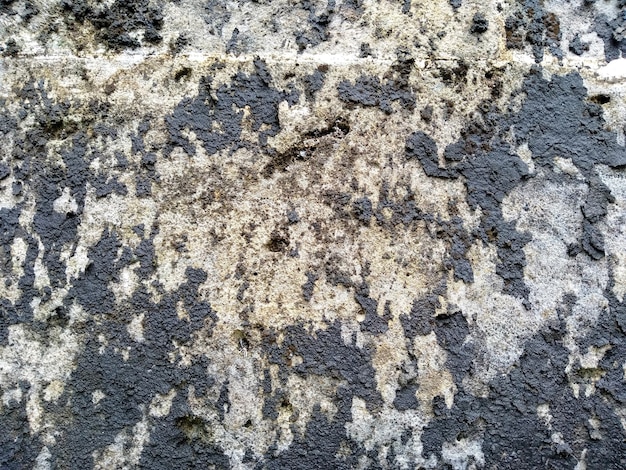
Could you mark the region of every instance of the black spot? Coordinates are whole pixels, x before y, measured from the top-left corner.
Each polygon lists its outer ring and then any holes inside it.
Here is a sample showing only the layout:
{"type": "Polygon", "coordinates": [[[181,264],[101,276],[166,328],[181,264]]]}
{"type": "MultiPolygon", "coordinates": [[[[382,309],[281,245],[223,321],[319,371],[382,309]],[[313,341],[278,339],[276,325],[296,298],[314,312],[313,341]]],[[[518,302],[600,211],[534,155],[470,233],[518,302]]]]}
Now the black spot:
{"type": "Polygon", "coordinates": [[[411,409],[415,409],[419,407],[419,403],[416,397],[416,392],[418,388],[417,384],[413,384],[402,388],[396,391],[396,395],[393,404],[396,409],[400,411],[405,411],[411,409]]]}
{"type": "Polygon", "coordinates": [[[483,13],[476,13],[473,18],[471,27],[470,32],[476,34],[482,34],[487,31],[489,26],[489,22],[486,18],[483,13]]]}
{"type": "Polygon", "coordinates": [[[569,50],[575,54],[579,56],[588,51],[589,49],[589,43],[582,41],[578,32],[574,37],[569,44],[569,50]]]}
{"type": "Polygon", "coordinates": [[[561,35],[559,18],[553,13],[543,9],[543,2],[537,0],[516,0],[514,13],[505,20],[506,46],[510,49],[522,49],[528,44],[531,48],[536,62],[540,63],[543,59],[545,47],[560,60],[563,56],[560,46],[561,35]]]}
{"type": "Polygon", "coordinates": [[[605,58],[607,62],[618,58],[622,55],[626,54],[626,8],[622,5],[616,17],[612,19],[607,18],[605,14],[597,15],[595,23],[595,30],[598,35],[604,42],[604,48],[605,58]]]}
{"type": "Polygon", "coordinates": [[[177,81],[179,81],[190,76],[192,72],[191,68],[187,67],[184,67],[180,69],[175,73],[174,78],[177,81]]]}
{"type": "Polygon", "coordinates": [[[368,197],[364,197],[354,201],[353,204],[354,211],[357,218],[360,222],[367,226],[369,226],[373,213],[372,212],[372,204],[368,197]]]}
{"type": "Polygon", "coordinates": [[[313,100],[316,92],[320,90],[323,86],[325,78],[326,73],[319,70],[319,67],[312,74],[305,76],[304,81],[306,95],[308,100],[313,100]]]}
{"type": "Polygon", "coordinates": [[[289,245],[289,239],[287,234],[278,231],[274,231],[271,235],[270,239],[267,244],[268,249],[273,252],[284,252],[289,245]]]}
{"type": "Polygon", "coordinates": [[[306,274],[307,280],[302,286],[302,293],[303,297],[307,302],[311,300],[316,282],[319,276],[314,273],[308,272],[306,274]]]}

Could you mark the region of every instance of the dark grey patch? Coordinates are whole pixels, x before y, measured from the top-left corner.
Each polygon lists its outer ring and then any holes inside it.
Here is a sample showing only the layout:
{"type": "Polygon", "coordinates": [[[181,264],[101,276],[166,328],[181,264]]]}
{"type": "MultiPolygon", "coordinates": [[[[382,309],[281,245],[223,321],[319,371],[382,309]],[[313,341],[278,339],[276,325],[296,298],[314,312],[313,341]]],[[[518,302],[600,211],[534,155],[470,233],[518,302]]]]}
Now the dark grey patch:
{"type": "Polygon", "coordinates": [[[227,381],[222,384],[222,385],[218,399],[215,404],[216,411],[221,421],[225,420],[224,419],[224,415],[229,411],[231,405],[228,394],[229,382],[227,381]]]}
{"type": "MultiPolygon", "coordinates": [[[[391,315],[387,303],[384,316],[379,316],[377,312],[378,308],[378,302],[369,296],[369,287],[364,279],[359,285],[355,286],[355,299],[364,314],[364,318],[360,325],[361,331],[368,332],[374,335],[379,335],[385,333],[388,329],[388,323],[391,319],[391,315]]],[[[363,276],[364,278],[370,272],[366,272],[363,276]]]]}
{"type": "Polygon", "coordinates": [[[137,174],[135,177],[135,186],[136,190],[135,193],[137,197],[146,197],[151,196],[152,192],[152,182],[146,175],[137,174]]]}
{"type": "Polygon", "coordinates": [[[569,50],[573,53],[579,56],[588,51],[589,51],[589,43],[582,41],[578,32],[574,37],[569,44],[569,50]]]}
{"type": "Polygon", "coordinates": [[[315,4],[309,0],[303,0],[302,7],[309,12],[308,23],[309,29],[296,32],[296,43],[301,53],[309,47],[314,47],[328,40],[330,36],[328,29],[331,20],[331,16],[334,12],[334,0],[328,0],[326,9],[318,15],[315,11],[315,4]]]}
{"type": "Polygon", "coordinates": [[[402,13],[406,14],[410,14],[411,6],[411,0],[402,0],[402,13]]]}
{"type": "MultiPolygon", "coordinates": [[[[611,307],[602,313],[598,323],[580,343],[582,352],[590,345],[613,345],[599,366],[604,376],[598,381],[597,392],[587,397],[582,393],[576,399],[570,386],[570,379],[584,386],[587,371],[579,368],[567,373],[569,351],[562,344],[566,333],[564,317],[527,341],[522,355],[508,374],[499,376],[489,384],[489,396],[485,398],[472,396],[462,391],[455,396],[454,406],[448,410],[442,399],[434,399],[435,418],[427,427],[422,437],[425,457],[433,453],[440,455],[441,445],[461,437],[482,439],[486,467],[521,468],[573,468],[586,447],[587,451],[585,460],[589,468],[619,469],[626,465],[626,440],[614,407],[626,400],[623,388],[621,365],[626,357],[620,321],[624,316],[624,305],[616,300],[607,287],[606,294],[611,307]],[[551,416],[551,430],[537,417],[538,405],[548,405],[551,416]],[[564,444],[556,444],[551,437],[556,431],[562,434],[564,444]],[[598,429],[594,430],[589,421],[593,418],[599,421],[598,429]]],[[[561,309],[561,315],[566,314],[566,310],[561,309]]],[[[458,385],[460,376],[455,376],[458,385]]]]}
{"type": "Polygon", "coordinates": [[[605,254],[604,249],[604,239],[603,235],[598,228],[593,225],[588,221],[583,221],[582,240],[582,248],[589,256],[595,260],[598,260],[603,258],[605,254]]]}
{"type": "Polygon", "coordinates": [[[473,17],[472,21],[472,25],[469,32],[476,34],[482,34],[487,31],[489,26],[489,22],[486,18],[483,13],[476,13],[473,17]]]}
{"type": "Polygon", "coordinates": [[[174,55],[178,55],[190,44],[190,40],[185,33],[180,33],[176,39],[171,45],[171,50],[174,55]]]}
{"type": "Polygon", "coordinates": [[[1,1],[0,2],[0,14],[7,15],[13,15],[16,13],[15,12],[12,8],[13,3],[15,3],[14,0],[3,0],[1,1]]]}
{"type": "Polygon", "coordinates": [[[563,56],[560,46],[561,33],[559,19],[555,14],[544,10],[541,0],[516,0],[516,11],[505,20],[506,46],[510,49],[523,49],[526,44],[530,45],[536,62],[540,63],[543,59],[545,47],[560,60],[563,56]]]}
{"type": "MultiPolygon", "coordinates": [[[[495,271],[504,279],[504,292],[523,299],[528,308],[528,290],[524,282],[523,269],[526,263],[523,248],[530,239],[530,235],[518,232],[514,222],[508,222],[502,217],[501,204],[507,194],[531,176],[525,163],[514,153],[506,139],[506,134],[511,128],[515,129],[516,146],[527,142],[534,159],[549,175],[553,175],[554,157],[567,154],[589,182],[590,190],[582,210],[585,220],[583,225],[581,247],[594,259],[602,258],[604,249],[602,235],[594,225],[605,217],[608,204],[614,200],[608,189],[597,176],[594,168],[595,164],[604,164],[614,168],[623,168],[626,164],[626,155],[617,143],[615,135],[605,130],[601,106],[586,100],[586,90],[578,73],[554,77],[549,81],[542,78],[540,69],[536,67],[525,81],[521,91],[527,95],[521,110],[516,114],[500,115],[488,103],[478,107],[483,116],[463,130],[461,140],[449,145],[444,152],[445,165],[440,165],[435,142],[423,132],[415,132],[407,138],[406,152],[408,158],[417,158],[428,176],[442,178],[455,178],[463,176],[467,191],[468,204],[473,208],[480,207],[483,213],[479,230],[473,236],[496,245],[499,261],[495,271]],[[552,118],[557,109],[560,119],[552,118]]],[[[458,256],[469,246],[468,239],[459,244],[457,239],[452,246],[462,264],[455,265],[455,275],[469,280],[468,266],[463,262],[464,256],[458,256]]]]}
{"type": "Polygon", "coordinates": [[[324,82],[326,73],[322,71],[318,68],[312,74],[305,76],[304,81],[305,89],[305,93],[308,100],[313,100],[316,93],[318,91],[323,87],[324,82]]]}
{"type": "Polygon", "coordinates": [[[0,48],[3,57],[17,57],[21,51],[21,48],[14,39],[10,38],[12,39],[7,40],[4,46],[0,48]]]}
{"type": "Polygon", "coordinates": [[[417,336],[424,336],[430,334],[435,326],[435,317],[437,310],[442,307],[438,297],[446,294],[446,287],[445,283],[441,283],[429,293],[424,296],[419,298],[414,301],[411,310],[408,314],[402,314],[399,318],[406,336],[408,340],[412,340],[417,336]]]}
{"type": "Polygon", "coordinates": [[[357,104],[368,107],[374,106],[389,114],[393,111],[391,102],[398,101],[403,109],[414,110],[416,99],[408,84],[408,80],[415,60],[409,56],[407,52],[399,51],[397,60],[385,76],[382,82],[378,77],[361,75],[353,84],[346,80],[340,82],[337,89],[339,98],[346,103],[357,104]]]}
{"type": "Polygon", "coordinates": [[[373,215],[372,208],[372,204],[369,198],[364,197],[358,199],[353,202],[353,209],[355,213],[356,218],[362,223],[367,226],[370,226],[370,221],[373,215]]]}
{"type": "Polygon", "coordinates": [[[23,185],[21,182],[17,181],[12,183],[12,195],[14,196],[18,196],[22,193],[23,185]]]}
{"type": "Polygon", "coordinates": [[[439,166],[438,150],[435,141],[422,131],[416,131],[409,136],[406,142],[406,154],[408,158],[417,158],[427,176],[442,178],[452,178],[457,176],[457,172],[446,169],[439,166]]]}
{"type": "Polygon", "coordinates": [[[451,263],[454,274],[455,280],[462,280],[467,283],[471,283],[474,281],[473,270],[471,264],[467,258],[467,253],[471,246],[473,239],[472,235],[465,230],[463,226],[463,220],[457,216],[453,216],[450,221],[443,221],[439,222],[441,228],[438,234],[439,238],[447,238],[450,246],[449,257],[446,264],[451,263]]]}
{"type": "Polygon", "coordinates": [[[221,36],[225,25],[230,21],[231,13],[228,9],[228,6],[221,0],[207,0],[204,9],[206,16],[203,18],[209,27],[208,32],[212,35],[221,36]]]}
{"type": "Polygon", "coordinates": [[[388,329],[388,323],[392,317],[388,303],[385,304],[383,316],[378,316],[378,301],[370,296],[369,287],[366,280],[370,273],[368,261],[362,268],[360,283],[356,283],[351,280],[350,276],[334,266],[333,260],[329,260],[325,267],[325,273],[326,281],[335,286],[340,285],[348,289],[353,289],[354,299],[360,308],[360,312],[364,317],[360,324],[361,331],[376,335],[384,334],[388,329]]]}
{"type": "MultiPolygon", "coordinates": [[[[29,428],[29,422],[25,403],[17,402],[12,400],[3,406],[0,416],[0,467],[7,470],[16,470],[26,468],[30,468],[34,462],[39,452],[40,446],[37,435],[31,435],[29,428]]],[[[23,396],[22,400],[26,399],[29,389],[29,384],[25,382],[21,382],[16,385],[21,389],[23,396]]]]}
{"type": "Polygon", "coordinates": [[[426,106],[420,110],[420,116],[425,122],[429,122],[432,120],[433,114],[433,107],[430,105],[426,106]]]}
{"type": "Polygon", "coordinates": [[[490,242],[496,244],[499,261],[496,267],[496,272],[504,281],[503,292],[524,299],[526,307],[530,307],[527,301],[529,292],[524,282],[524,276],[523,269],[526,263],[523,248],[531,239],[529,234],[521,233],[516,230],[515,223],[505,221],[501,211],[501,204],[506,194],[513,190],[520,182],[528,176],[528,169],[521,159],[516,155],[511,155],[506,147],[501,144],[487,153],[481,153],[475,156],[470,163],[462,166],[461,173],[464,177],[468,192],[467,197],[471,208],[481,207],[484,214],[481,220],[480,237],[484,242],[490,242]]]}
{"type": "Polygon", "coordinates": [[[170,413],[167,417],[157,421],[151,431],[150,440],[143,450],[139,467],[161,470],[165,470],[179,467],[199,470],[208,468],[225,469],[230,467],[230,460],[224,453],[211,442],[211,425],[198,416],[193,414],[188,404],[186,393],[177,395],[173,401],[170,413]]]}
{"type": "Polygon", "coordinates": [[[227,54],[232,54],[238,56],[245,52],[245,35],[241,34],[238,28],[234,28],[231,37],[226,45],[226,50],[227,54]]]}
{"type": "Polygon", "coordinates": [[[445,63],[440,67],[439,72],[442,79],[443,83],[449,86],[463,86],[467,81],[467,75],[469,70],[469,66],[464,60],[460,60],[452,65],[446,65],[445,63]]]}
{"type": "Polygon", "coordinates": [[[343,382],[336,390],[334,401],[337,411],[331,420],[320,409],[319,405],[315,405],[313,415],[308,423],[303,437],[294,429],[294,440],[287,450],[277,454],[276,449],[271,449],[265,457],[266,467],[271,469],[286,468],[306,469],[315,468],[353,468],[356,463],[356,457],[364,451],[346,435],[345,424],[353,419],[351,411],[353,396],[360,396],[365,402],[372,413],[381,408],[382,399],[376,388],[375,372],[371,363],[371,350],[367,347],[361,349],[354,345],[346,345],[342,339],[340,323],[335,322],[311,335],[300,325],[292,325],[282,330],[283,340],[280,346],[276,343],[277,332],[270,331],[265,333],[264,347],[267,352],[269,363],[280,366],[279,377],[285,384],[290,373],[302,376],[313,375],[330,377],[343,382]],[[349,454],[342,457],[336,456],[343,441],[347,446],[349,454]],[[290,359],[295,355],[302,357],[302,362],[297,365],[290,359]]]}
{"type": "Polygon", "coordinates": [[[0,271],[5,277],[10,278],[10,274],[13,266],[12,263],[11,246],[16,236],[19,226],[19,219],[21,212],[21,206],[17,206],[11,209],[5,208],[0,208],[0,271]]]}
{"type": "Polygon", "coordinates": [[[371,48],[369,43],[361,43],[359,57],[362,58],[373,57],[373,52],[371,48]]]}
{"type": "Polygon", "coordinates": [[[269,419],[276,420],[279,415],[279,409],[282,402],[288,400],[286,396],[282,390],[277,390],[275,394],[272,394],[272,382],[270,373],[268,369],[264,369],[264,378],[262,384],[263,388],[264,400],[263,411],[262,409],[263,416],[269,419]]]}
{"type": "Polygon", "coordinates": [[[296,92],[280,92],[271,86],[272,79],[264,62],[258,58],[254,60],[255,72],[250,75],[239,73],[233,78],[229,86],[223,85],[216,90],[211,89],[211,78],[205,77],[200,80],[197,97],[186,98],[181,101],[171,115],[164,118],[170,138],[170,142],[163,152],[168,156],[175,146],[180,146],[189,155],[195,155],[195,148],[184,135],[184,130],[193,130],[209,155],[230,147],[237,148],[241,132],[242,108],[250,106],[253,123],[252,127],[254,131],[259,131],[262,125],[266,125],[267,129],[260,132],[259,139],[264,147],[268,137],[276,135],[279,131],[278,106],[281,101],[286,100],[291,104],[297,102],[298,96],[296,92]],[[212,98],[212,90],[215,94],[217,99],[212,98]]]}
{"type": "Polygon", "coordinates": [[[447,353],[446,365],[449,369],[454,377],[455,383],[460,384],[465,376],[470,370],[472,361],[474,356],[474,347],[470,341],[466,341],[466,337],[470,334],[469,326],[464,316],[461,312],[455,312],[451,314],[448,313],[437,315],[434,320],[435,326],[434,330],[439,344],[447,353]]]}
{"type": "MultiPolygon", "coordinates": [[[[346,435],[345,424],[351,420],[352,393],[340,386],[337,391],[335,402],[338,407],[338,411],[332,419],[326,416],[321,410],[319,405],[315,405],[311,418],[307,424],[303,437],[299,432],[294,432],[294,440],[286,451],[279,453],[272,449],[265,457],[265,468],[272,470],[278,470],[286,468],[297,470],[307,470],[315,468],[331,468],[341,470],[347,470],[355,467],[356,461],[355,451],[351,448],[351,455],[340,457],[336,457],[340,449],[342,442],[350,442],[346,435]]],[[[357,447],[355,443],[351,443],[353,448],[357,447]]]]}
{"type": "Polygon", "coordinates": [[[307,280],[302,286],[302,293],[303,297],[307,302],[311,300],[316,282],[318,278],[317,274],[310,272],[306,273],[307,280]]]}
{"type": "Polygon", "coordinates": [[[326,376],[345,381],[351,393],[362,398],[367,404],[368,410],[373,411],[379,409],[382,404],[382,399],[376,387],[375,372],[371,363],[372,352],[369,347],[360,348],[353,344],[346,345],[341,334],[341,327],[337,321],[328,326],[326,330],[318,330],[313,337],[300,325],[289,326],[282,331],[284,339],[280,346],[274,343],[267,344],[268,356],[270,363],[280,365],[282,370],[291,372],[302,376],[311,375],[326,376]],[[291,359],[295,355],[302,357],[302,363],[295,366],[291,359]]]}
{"type": "Polygon", "coordinates": [[[96,31],[96,38],[110,49],[117,51],[125,49],[135,49],[142,45],[140,41],[132,37],[131,33],[143,31],[143,41],[149,44],[159,44],[162,39],[159,32],[163,24],[163,16],[161,8],[154,6],[147,0],[136,0],[128,1],[116,0],[113,4],[100,8],[94,8],[87,2],[83,0],[63,0],[60,5],[64,13],[63,17],[70,31],[86,22],[90,23],[96,31]]]}
{"type": "MultiPolygon", "coordinates": [[[[123,306],[117,306],[109,285],[117,280],[122,268],[138,262],[135,272],[143,282],[153,275],[155,267],[154,243],[158,228],[136,227],[134,231],[142,239],[137,248],[124,247],[115,231],[105,230],[100,239],[88,252],[89,263],[83,273],[68,287],[62,251],[76,248],[77,229],[84,206],[88,183],[96,189],[96,194],[103,197],[111,191],[124,191],[115,178],[104,169],[94,172],[89,166],[92,159],[98,156],[87,136],[92,122],[73,128],[67,126],[65,116],[71,106],[52,102],[41,83],[28,82],[15,96],[22,105],[20,120],[33,115],[34,127],[28,130],[10,129],[15,143],[13,151],[13,173],[35,199],[35,211],[31,228],[19,225],[22,202],[12,209],[0,209],[0,242],[2,261],[6,260],[9,246],[16,237],[21,237],[27,246],[23,275],[16,281],[21,297],[13,304],[6,299],[0,300],[0,342],[6,342],[8,326],[25,322],[30,332],[45,343],[51,329],[78,328],[85,339],[85,347],[59,401],[43,403],[45,410],[52,418],[63,420],[62,433],[56,436],[57,444],[51,447],[51,466],[63,468],[91,468],[93,451],[109,445],[120,431],[129,432],[142,417],[141,407],[147,406],[157,392],[163,394],[174,388],[177,392],[177,400],[186,399],[186,387],[193,385],[197,396],[206,394],[213,381],[207,374],[208,364],[205,358],[195,358],[190,366],[182,368],[170,361],[170,354],[176,351],[174,345],[188,342],[194,332],[203,329],[209,336],[216,318],[208,303],[199,299],[199,286],[206,281],[206,272],[190,269],[186,273],[187,280],[176,291],[168,293],[155,281],[151,285],[163,298],[157,305],[143,283],[123,306]],[[43,321],[32,322],[32,302],[36,297],[47,303],[54,289],[67,287],[69,291],[63,302],[43,321]],[[134,314],[143,314],[145,342],[138,343],[128,336],[127,327],[134,314]],[[67,189],[76,203],[76,212],[60,213],[54,211],[54,201],[67,189]],[[35,288],[34,264],[39,256],[45,267],[52,287],[35,288]],[[52,138],[66,140],[59,152],[63,165],[47,161],[47,142],[52,138]],[[68,309],[75,303],[85,310],[89,319],[78,326],[69,324],[68,309]],[[176,308],[181,303],[189,315],[189,320],[179,321],[176,308]],[[91,394],[97,390],[103,391],[106,397],[94,406],[91,394]],[[122,358],[121,351],[129,351],[128,361],[122,358]],[[106,338],[107,347],[97,340],[100,336],[106,338]]],[[[150,419],[153,439],[162,433],[163,441],[152,442],[144,450],[142,466],[150,468],[170,468],[175,461],[190,469],[195,464],[207,468],[210,462],[219,462],[223,469],[228,461],[221,452],[207,444],[197,452],[190,447],[195,443],[181,440],[185,433],[174,427],[177,419],[187,418],[190,413],[174,405],[172,414],[162,420],[150,419]],[[152,454],[160,456],[158,461],[151,461],[152,454]]],[[[39,434],[30,435],[27,422],[21,422],[24,404],[20,403],[3,427],[1,456],[12,459],[9,467],[24,467],[32,465],[42,446],[39,434]],[[27,435],[19,436],[12,432],[19,425],[27,435]]],[[[142,160],[140,171],[146,171],[155,164],[155,155],[147,152],[141,138],[141,128],[133,143],[142,160]]],[[[116,153],[117,168],[129,166],[124,156],[116,153]]],[[[0,119],[0,124],[10,122],[10,119],[0,119]]],[[[2,262],[2,269],[12,267],[2,262]]]]}
{"type": "Polygon", "coordinates": [[[150,128],[150,122],[147,118],[138,125],[137,132],[130,134],[131,142],[131,151],[133,154],[140,153],[145,151],[144,137],[150,128]]]}
{"type": "MultiPolygon", "coordinates": [[[[52,452],[56,465],[83,468],[90,467],[92,452],[112,443],[117,433],[131,429],[142,417],[141,407],[149,404],[156,393],[165,394],[174,388],[177,392],[173,413],[162,420],[153,420],[156,432],[151,435],[154,440],[161,433],[179,433],[171,421],[177,418],[176,406],[182,406],[185,417],[191,414],[183,398],[189,385],[194,385],[196,396],[204,396],[215,381],[207,373],[208,364],[204,358],[196,358],[190,367],[180,367],[170,361],[170,354],[176,350],[174,343],[181,344],[189,341],[194,332],[206,326],[209,335],[216,317],[207,302],[199,300],[198,288],[207,278],[206,272],[189,268],[186,272],[187,280],[175,293],[163,294],[163,298],[157,305],[151,301],[151,296],[143,286],[135,291],[128,305],[120,309],[111,305],[112,293],[108,290],[106,281],[117,275],[123,263],[113,261],[117,250],[111,250],[110,244],[115,242],[116,236],[106,234],[89,257],[96,263],[72,288],[70,298],[76,298],[91,315],[102,315],[102,322],[89,321],[90,334],[84,350],[59,402],[57,412],[70,415],[72,419],[52,452]],[[136,314],[144,313],[143,328],[145,341],[141,343],[133,341],[126,330],[131,313],[136,314]],[[179,320],[176,306],[181,301],[189,316],[189,320],[179,320]],[[96,406],[92,401],[92,392],[101,390],[105,396],[96,406]],[[107,347],[97,340],[100,335],[107,339],[107,347]],[[128,359],[124,360],[120,353],[128,349],[128,359]],[[102,309],[101,302],[105,302],[109,309],[102,309]],[[165,422],[169,428],[162,429],[165,422]]],[[[151,462],[155,455],[162,457],[169,452],[172,459],[205,452],[205,448],[194,452],[184,440],[167,450],[173,443],[165,439],[156,441],[152,440],[142,455],[142,461],[151,468],[165,468],[159,461],[151,462]]],[[[149,264],[153,250],[151,239],[146,239],[146,246],[136,253],[141,265],[136,272],[143,278],[152,274],[154,268],[149,264]]],[[[216,456],[206,445],[207,458],[216,456]]],[[[123,264],[128,264],[132,258],[128,256],[123,264]]]]}
{"type": "Polygon", "coordinates": [[[583,238],[582,245],[584,250],[594,259],[601,259],[604,255],[604,242],[602,233],[593,225],[606,217],[608,204],[615,202],[615,199],[606,185],[595,175],[589,179],[589,191],[585,202],[582,208],[582,212],[585,219],[583,226],[583,238]]]}
{"type": "Polygon", "coordinates": [[[396,395],[393,404],[395,408],[399,411],[405,411],[418,408],[419,403],[416,397],[416,392],[418,388],[418,384],[410,384],[396,391],[396,395]]]}
{"type": "Polygon", "coordinates": [[[289,224],[295,224],[299,222],[300,218],[298,214],[295,209],[290,209],[287,213],[287,219],[289,224]]]}
{"type": "Polygon", "coordinates": [[[622,55],[626,55],[626,5],[622,5],[620,10],[615,18],[610,19],[603,15],[599,15],[596,19],[595,26],[595,30],[598,35],[604,42],[604,50],[606,62],[617,59],[622,55]]]}
{"type": "Polygon", "coordinates": [[[96,191],[96,197],[99,198],[105,197],[113,193],[124,196],[124,195],[128,194],[128,190],[126,186],[122,183],[114,176],[108,177],[104,174],[99,174],[91,181],[96,191]]]}
{"type": "MultiPolygon", "coordinates": [[[[152,194],[152,182],[158,182],[160,178],[155,169],[155,165],[157,161],[157,156],[154,152],[149,152],[144,143],[144,138],[150,127],[150,123],[148,119],[144,119],[138,126],[137,133],[130,133],[131,143],[131,152],[134,154],[140,154],[140,164],[135,176],[135,193],[137,197],[147,197],[152,194]]],[[[127,192],[126,187],[118,182],[114,179],[112,183],[107,184],[99,181],[96,186],[99,188],[98,193],[101,197],[115,191],[124,194],[127,192]]]]}
{"type": "Polygon", "coordinates": [[[449,2],[453,9],[455,9],[455,10],[461,7],[462,5],[462,0],[449,0],[449,2]]]}
{"type": "MultiPolygon", "coordinates": [[[[28,0],[24,2],[22,10],[19,14],[22,19],[26,22],[30,21],[30,20],[40,12],[39,8],[30,1],[28,0]]],[[[4,3],[8,2],[5,0],[4,3]]]]}
{"type": "Polygon", "coordinates": [[[116,279],[116,274],[120,267],[117,262],[117,251],[122,245],[116,234],[106,231],[102,236],[99,242],[93,247],[89,249],[89,263],[81,277],[74,282],[72,290],[66,301],[75,298],[81,306],[91,313],[96,314],[106,314],[114,310],[114,295],[109,289],[109,284],[116,279]]]}
{"type": "MultiPolygon", "coordinates": [[[[466,255],[472,243],[473,238],[463,229],[463,222],[458,216],[454,216],[450,221],[438,221],[439,228],[437,234],[438,238],[448,238],[450,245],[450,253],[449,262],[454,270],[454,278],[473,283],[474,277],[472,267],[466,255]]],[[[408,137],[406,144],[406,154],[408,158],[416,158],[421,163],[426,175],[438,178],[458,178],[458,170],[452,166],[448,168],[442,168],[439,164],[437,145],[429,136],[419,130],[408,137]]],[[[446,148],[446,160],[459,161],[461,157],[451,156],[446,148]]]]}
{"type": "Polygon", "coordinates": [[[237,293],[236,297],[239,302],[243,302],[244,298],[245,291],[250,287],[250,285],[248,281],[244,281],[240,286],[237,293]]]}
{"type": "MultiPolygon", "coordinates": [[[[344,0],[342,4],[343,7],[347,7],[360,14],[362,13],[364,0],[344,0]]],[[[329,1],[329,5],[334,5],[334,0],[330,2],[329,1]]]]}

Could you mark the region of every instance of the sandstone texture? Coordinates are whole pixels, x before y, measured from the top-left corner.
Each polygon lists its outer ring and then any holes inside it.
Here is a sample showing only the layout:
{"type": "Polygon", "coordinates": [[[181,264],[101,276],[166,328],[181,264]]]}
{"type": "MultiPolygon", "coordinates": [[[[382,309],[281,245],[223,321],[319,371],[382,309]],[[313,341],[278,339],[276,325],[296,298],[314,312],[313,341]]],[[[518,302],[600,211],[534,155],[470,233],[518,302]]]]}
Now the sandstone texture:
{"type": "Polygon", "coordinates": [[[448,469],[625,469],[626,463],[626,1],[622,0],[125,0],[0,0],[0,469],[448,469]]]}

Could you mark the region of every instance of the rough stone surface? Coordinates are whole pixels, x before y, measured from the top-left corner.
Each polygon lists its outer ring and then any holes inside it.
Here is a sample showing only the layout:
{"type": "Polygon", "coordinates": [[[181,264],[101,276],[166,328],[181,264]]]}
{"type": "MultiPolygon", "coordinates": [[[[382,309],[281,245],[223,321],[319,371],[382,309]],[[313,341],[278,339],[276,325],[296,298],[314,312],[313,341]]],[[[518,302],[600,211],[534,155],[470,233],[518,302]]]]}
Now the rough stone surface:
{"type": "Polygon", "coordinates": [[[520,0],[479,2],[455,0],[178,1],[0,0],[0,469],[143,468],[338,469],[621,469],[626,468],[626,9],[624,0],[520,0]]]}

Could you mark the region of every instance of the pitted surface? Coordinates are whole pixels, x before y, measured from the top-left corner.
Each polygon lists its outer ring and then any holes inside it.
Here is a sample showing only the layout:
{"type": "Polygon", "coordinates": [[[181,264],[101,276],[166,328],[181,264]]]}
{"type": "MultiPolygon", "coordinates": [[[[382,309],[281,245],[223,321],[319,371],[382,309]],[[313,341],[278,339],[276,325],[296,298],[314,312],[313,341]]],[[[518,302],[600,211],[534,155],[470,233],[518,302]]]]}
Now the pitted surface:
{"type": "Polygon", "coordinates": [[[17,0],[0,2],[0,468],[386,468],[518,468],[623,469],[626,459],[626,219],[626,81],[623,1],[373,1],[231,2],[194,0],[114,2],[17,0]]]}

